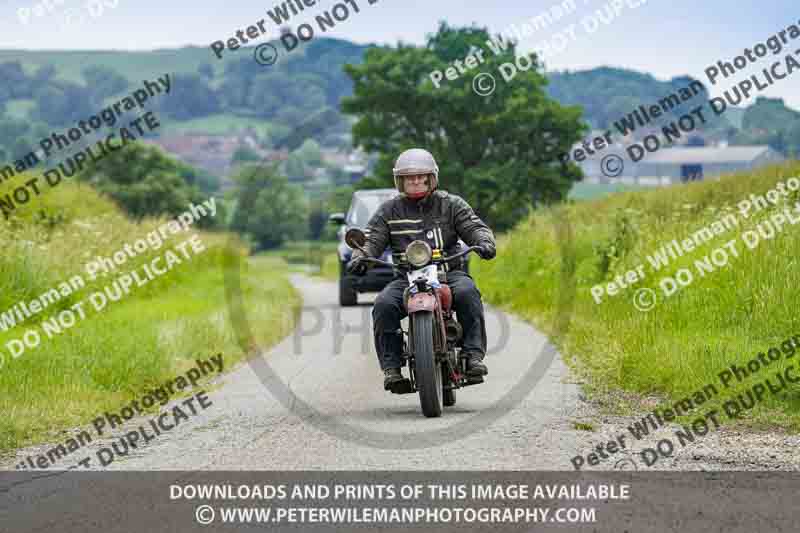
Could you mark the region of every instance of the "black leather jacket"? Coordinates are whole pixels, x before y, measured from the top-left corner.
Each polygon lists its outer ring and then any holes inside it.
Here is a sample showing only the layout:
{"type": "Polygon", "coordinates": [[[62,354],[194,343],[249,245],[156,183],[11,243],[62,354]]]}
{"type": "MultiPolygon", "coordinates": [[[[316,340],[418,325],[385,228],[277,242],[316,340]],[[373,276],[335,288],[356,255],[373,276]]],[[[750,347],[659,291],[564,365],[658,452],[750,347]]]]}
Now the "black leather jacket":
{"type": "MultiPolygon", "coordinates": [[[[406,247],[414,240],[425,240],[432,248],[443,250],[444,255],[448,256],[460,251],[459,238],[469,246],[474,246],[487,241],[495,245],[494,233],[474,212],[468,203],[459,196],[440,190],[436,191],[419,201],[410,200],[402,194],[383,203],[370,220],[365,230],[367,241],[364,247],[370,257],[379,257],[389,245],[396,257],[405,251],[406,247]]],[[[461,269],[457,260],[450,265],[449,269],[461,269]]],[[[353,253],[353,259],[364,254],[356,249],[353,253]]]]}

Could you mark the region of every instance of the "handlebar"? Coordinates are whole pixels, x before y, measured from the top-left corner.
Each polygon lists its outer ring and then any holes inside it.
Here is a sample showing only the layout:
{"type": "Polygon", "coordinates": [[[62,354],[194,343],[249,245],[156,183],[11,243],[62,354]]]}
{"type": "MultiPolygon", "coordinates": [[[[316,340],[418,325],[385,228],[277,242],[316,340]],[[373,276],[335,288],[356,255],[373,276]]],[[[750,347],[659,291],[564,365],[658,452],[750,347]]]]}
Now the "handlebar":
{"type": "MultiPolygon", "coordinates": [[[[398,268],[410,270],[413,268],[423,268],[421,267],[414,267],[409,264],[390,263],[373,257],[362,257],[362,260],[366,262],[394,268],[398,268]]],[[[471,246],[449,257],[443,257],[439,259],[432,259],[429,264],[439,264],[448,263],[454,260],[462,257],[479,248],[476,246],[471,246]]]]}
{"type": "Polygon", "coordinates": [[[438,262],[447,263],[455,259],[457,259],[469,254],[469,253],[478,249],[479,247],[475,246],[471,246],[460,252],[449,257],[440,260],[438,262]]]}

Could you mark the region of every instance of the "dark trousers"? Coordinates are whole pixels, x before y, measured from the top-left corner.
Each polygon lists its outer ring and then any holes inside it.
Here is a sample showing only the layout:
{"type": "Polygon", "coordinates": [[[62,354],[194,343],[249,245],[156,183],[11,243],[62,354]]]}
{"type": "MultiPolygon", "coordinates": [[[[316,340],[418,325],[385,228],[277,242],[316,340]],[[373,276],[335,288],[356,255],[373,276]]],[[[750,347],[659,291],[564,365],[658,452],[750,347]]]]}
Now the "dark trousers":
{"type": "MultiPolygon", "coordinates": [[[[381,369],[398,368],[402,366],[402,335],[399,331],[402,319],[407,316],[403,303],[403,293],[408,284],[405,275],[388,283],[376,299],[372,311],[375,345],[381,369]]],[[[457,319],[464,331],[462,354],[479,354],[484,357],[486,351],[486,337],[484,312],[480,294],[472,278],[462,271],[451,271],[446,274],[453,298],[453,307],[457,319]]]]}

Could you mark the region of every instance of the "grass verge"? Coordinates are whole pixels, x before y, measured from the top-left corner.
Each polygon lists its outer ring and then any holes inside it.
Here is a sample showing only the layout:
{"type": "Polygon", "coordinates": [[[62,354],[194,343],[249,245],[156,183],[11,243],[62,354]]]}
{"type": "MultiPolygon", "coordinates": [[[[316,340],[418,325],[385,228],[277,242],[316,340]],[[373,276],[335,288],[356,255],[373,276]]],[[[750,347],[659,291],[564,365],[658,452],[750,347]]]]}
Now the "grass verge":
{"type": "Polygon", "coordinates": [[[324,257],[319,271],[317,275],[322,278],[331,281],[337,281],[340,276],[340,268],[338,255],[334,253],[333,254],[329,254],[324,257]]]}
{"type": "MultiPolygon", "coordinates": [[[[568,362],[587,380],[589,393],[596,395],[624,392],[623,396],[645,399],[629,406],[636,409],[668,406],[713,383],[719,392],[693,413],[692,419],[742,394],[768,377],[776,384],[775,372],[783,372],[795,359],[783,357],[741,383],[724,388],[718,374],[733,364],[744,366],[759,354],[800,332],[800,320],[794,308],[800,294],[800,270],[796,269],[800,250],[800,226],[785,225],[777,235],[750,251],[740,237],[770,216],[800,200],[800,192],[795,191],[776,206],[745,219],[735,207],[752,194],[761,195],[789,177],[800,176],[800,164],[794,162],[749,173],[725,176],[719,181],[674,186],[650,191],[631,192],[539,211],[501,238],[496,261],[476,262],[474,272],[485,299],[530,320],[552,335],[558,297],[561,293],[560,272],[565,259],[574,264],[577,285],[569,329],[562,337],[553,339],[568,362]],[[729,213],[735,214],[741,225],[703,245],[656,272],[646,257],[674,239],[681,241],[729,213]],[[590,292],[592,286],[610,281],[643,264],[645,279],[596,304],[590,292]],[[740,254],[712,272],[701,276],[695,263],[734,238],[740,254]],[[562,257],[553,224],[555,214],[569,217],[574,249],[568,258],[562,257]],[[666,299],[659,284],[664,276],[673,276],[681,268],[694,272],[693,282],[666,299]],[[638,288],[654,290],[659,303],[650,312],[639,312],[631,302],[638,288]]],[[[753,427],[779,427],[793,431],[800,430],[800,386],[791,384],[779,393],[769,394],[735,421],[753,427]]]]}
{"type": "MultiPolygon", "coordinates": [[[[7,341],[18,338],[28,329],[38,327],[39,322],[84,299],[116,278],[99,278],[89,284],[83,266],[97,255],[108,256],[125,244],[143,237],[165,220],[129,221],[112,203],[84,185],[63,184],[37,199],[5,223],[0,223],[0,243],[7,252],[0,260],[0,312],[4,312],[17,302],[34,298],[71,276],[82,274],[88,285],[17,326],[0,333],[0,351],[6,359],[0,373],[0,452],[7,452],[31,444],[48,441],[65,429],[84,425],[104,411],[115,411],[147,390],[188,370],[196,359],[204,359],[222,351],[226,371],[248,355],[238,344],[230,323],[224,292],[223,265],[228,253],[247,254],[245,247],[234,241],[234,253],[229,248],[230,235],[191,231],[172,236],[159,250],[148,251],[120,267],[117,274],[130,271],[197,233],[207,249],[116,302],[112,302],[101,312],[88,312],[85,320],[49,339],[44,334],[40,345],[13,359],[6,348],[7,341]]],[[[286,278],[287,264],[279,258],[264,258],[247,261],[241,280],[244,301],[259,347],[269,347],[291,331],[295,314],[302,302],[286,278]]]]}
{"type": "Polygon", "coordinates": [[[268,251],[263,254],[267,257],[271,257],[278,258],[286,262],[291,268],[307,272],[309,267],[314,275],[321,275],[325,268],[329,268],[326,264],[333,258],[335,258],[338,243],[334,241],[297,241],[288,243],[278,249],[268,251]]]}

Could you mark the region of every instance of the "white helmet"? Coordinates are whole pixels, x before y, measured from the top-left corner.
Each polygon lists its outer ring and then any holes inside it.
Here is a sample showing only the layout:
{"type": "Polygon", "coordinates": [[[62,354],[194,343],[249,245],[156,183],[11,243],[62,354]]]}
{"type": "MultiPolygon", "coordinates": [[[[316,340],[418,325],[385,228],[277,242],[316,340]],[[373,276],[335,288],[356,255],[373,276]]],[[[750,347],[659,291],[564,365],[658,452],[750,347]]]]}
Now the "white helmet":
{"type": "Polygon", "coordinates": [[[402,152],[397,159],[393,170],[394,182],[397,189],[400,193],[404,193],[404,188],[402,182],[402,177],[407,175],[430,174],[433,176],[430,181],[429,186],[430,191],[434,191],[438,186],[438,167],[432,154],[426,150],[418,148],[414,148],[402,152]]]}

